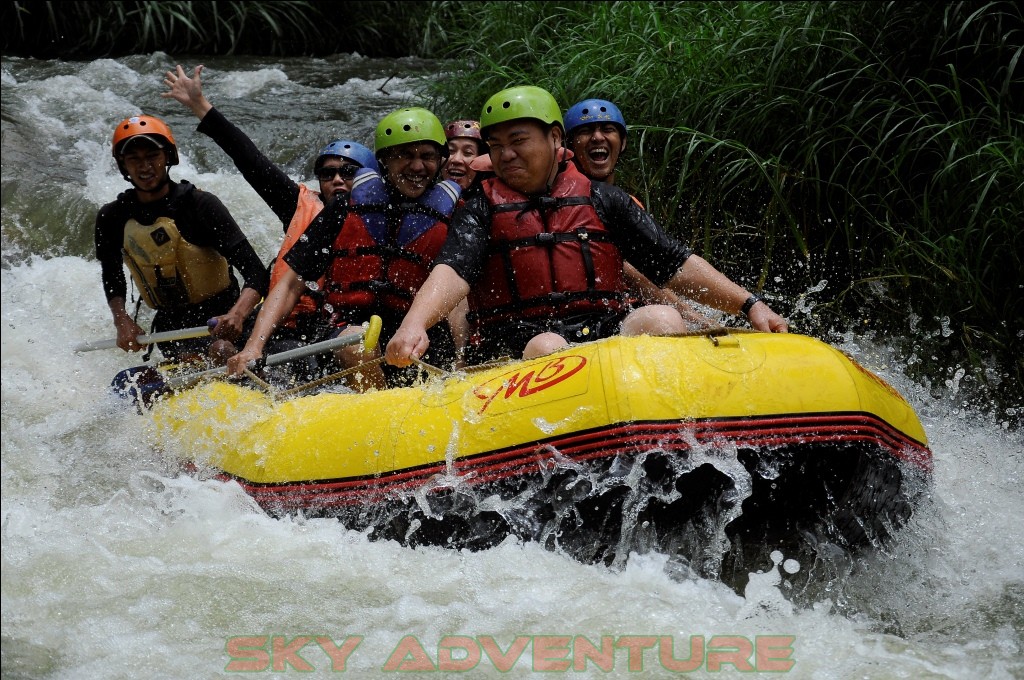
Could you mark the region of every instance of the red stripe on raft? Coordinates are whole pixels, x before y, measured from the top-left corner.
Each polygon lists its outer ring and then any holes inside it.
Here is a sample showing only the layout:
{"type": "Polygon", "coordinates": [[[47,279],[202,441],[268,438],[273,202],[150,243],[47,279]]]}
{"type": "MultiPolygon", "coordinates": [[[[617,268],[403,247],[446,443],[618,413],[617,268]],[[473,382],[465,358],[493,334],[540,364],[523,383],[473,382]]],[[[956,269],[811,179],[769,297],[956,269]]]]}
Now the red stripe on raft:
{"type": "MultiPolygon", "coordinates": [[[[931,453],[926,447],[871,414],[844,413],[675,422],[633,422],[525,444],[513,448],[479,454],[457,460],[454,466],[453,482],[477,485],[520,476],[527,467],[532,474],[539,462],[554,457],[550,450],[555,448],[560,456],[575,461],[588,461],[652,448],[683,451],[709,444],[726,445],[741,448],[779,447],[793,444],[844,443],[865,443],[877,446],[898,458],[928,472],[932,469],[931,453]]],[[[444,462],[373,476],[328,480],[259,484],[224,473],[217,478],[236,481],[262,506],[290,508],[315,507],[339,507],[370,503],[397,492],[416,488],[449,470],[444,462]]]]}

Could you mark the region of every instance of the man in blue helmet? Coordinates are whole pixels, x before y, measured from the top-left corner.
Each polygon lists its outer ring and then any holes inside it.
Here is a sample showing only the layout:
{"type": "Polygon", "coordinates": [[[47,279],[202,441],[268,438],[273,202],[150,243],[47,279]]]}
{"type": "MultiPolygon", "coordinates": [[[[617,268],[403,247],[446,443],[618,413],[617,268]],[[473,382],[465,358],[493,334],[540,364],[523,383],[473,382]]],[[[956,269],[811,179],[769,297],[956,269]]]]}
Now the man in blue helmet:
{"type": "MultiPolygon", "coordinates": [[[[347,140],[332,141],[318,152],[313,169],[319,183],[318,192],[294,181],[259,150],[248,136],[229,121],[204,97],[201,80],[202,64],[194,68],[194,77],[189,77],[179,64],[175,72],[167,72],[164,82],[170,89],[161,96],[175,99],[189,108],[200,121],[197,130],[212,138],[231,158],[244,177],[283,223],[285,238],[271,269],[270,288],[282,278],[285,266],[283,259],[327,203],[340,194],[350,192],[357,169],[364,167],[377,171],[378,165],[372,151],[358,142],[347,140]]],[[[283,351],[308,342],[319,335],[322,316],[319,310],[320,302],[312,291],[307,290],[284,322],[278,328],[272,341],[271,351],[283,351]]]]}
{"type": "Polygon", "coordinates": [[[786,333],[789,325],[758,296],[749,293],[668,234],[624,191],[608,183],[591,181],[566,160],[561,109],[550,92],[530,85],[500,91],[486,101],[479,120],[495,174],[455,215],[446,241],[398,330],[387,345],[386,358],[395,367],[415,362],[431,345],[427,332],[467,295],[473,336],[466,354],[470,364],[510,355],[531,358],[555,351],[571,342],[583,342],[613,335],[669,335],[687,330],[677,309],[660,304],[629,308],[622,272],[623,260],[631,260],[654,282],[728,313],[745,315],[757,330],[786,333]]]}
{"type": "MultiPolygon", "coordinates": [[[[617,164],[621,154],[626,149],[628,132],[624,116],[615,104],[604,99],[590,98],[578,102],[568,109],[564,117],[566,140],[566,145],[573,153],[572,160],[580,172],[592,180],[615,184],[617,164]]],[[[631,290],[642,304],[665,304],[675,307],[689,326],[695,330],[712,326],[714,322],[698,312],[686,301],[669,289],[659,288],[629,263],[624,262],[624,274],[631,290]]],[[[634,195],[633,200],[644,207],[634,195]]]]}
{"type": "Polygon", "coordinates": [[[615,184],[615,171],[620,154],[626,149],[627,139],[627,127],[623,116],[617,106],[609,101],[597,99],[586,99],[570,107],[565,115],[566,145],[574,154],[573,160],[581,172],[592,180],[615,184]]]}

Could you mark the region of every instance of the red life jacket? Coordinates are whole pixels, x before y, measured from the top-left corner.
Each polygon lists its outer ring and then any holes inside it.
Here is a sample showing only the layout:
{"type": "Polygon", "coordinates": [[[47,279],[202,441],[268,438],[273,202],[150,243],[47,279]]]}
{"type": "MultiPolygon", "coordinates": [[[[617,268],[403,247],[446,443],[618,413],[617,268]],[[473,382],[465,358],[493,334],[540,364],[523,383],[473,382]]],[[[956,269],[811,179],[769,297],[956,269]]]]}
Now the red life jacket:
{"type": "Polygon", "coordinates": [[[513,190],[495,177],[482,182],[483,190],[492,207],[490,240],[482,277],[469,296],[470,314],[474,322],[487,324],[506,319],[523,318],[561,317],[581,313],[620,310],[624,307],[623,259],[606,226],[599,217],[591,202],[591,182],[571,164],[558,174],[548,196],[530,197],[513,190]]]}
{"type": "Polygon", "coordinates": [[[337,312],[340,308],[357,309],[380,308],[404,313],[429,273],[429,267],[439,252],[446,238],[451,215],[460,194],[460,186],[451,180],[439,181],[417,199],[406,199],[397,194],[392,196],[379,175],[371,170],[361,169],[353,182],[348,216],[333,246],[332,260],[328,268],[324,286],[326,293],[325,304],[337,312]]]}
{"type": "MultiPolygon", "coordinates": [[[[320,194],[313,191],[304,185],[299,184],[299,196],[296,208],[287,228],[285,238],[274,261],[270,276],[270,289],[272,290],[288,268],[283,258],[299,240],[310,224],[324,207],[320,194]]],[[[308,293],[304,293],[299,299],[289,316],[282,322],[283,326],[295,328],[297,317],[318,313],[319,304],[316,298],[308,293]]],[[[322,288],[322,278],[318,283],[317,290],[322,288]]]]}

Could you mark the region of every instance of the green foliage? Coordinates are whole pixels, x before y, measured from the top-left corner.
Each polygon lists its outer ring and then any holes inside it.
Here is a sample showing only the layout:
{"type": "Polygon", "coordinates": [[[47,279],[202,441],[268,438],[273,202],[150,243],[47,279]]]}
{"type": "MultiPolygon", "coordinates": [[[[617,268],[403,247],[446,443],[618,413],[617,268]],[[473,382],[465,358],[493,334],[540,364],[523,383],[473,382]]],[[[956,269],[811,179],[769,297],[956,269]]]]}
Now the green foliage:
{"type": "Polygon", "coordinates": [[[59,2],[20,1],[3,3],[4,54],[45,58],[90,58],[162,51],[172,53],[275,55],[321,55],[353,51],[375,56],[398,56],[428,54],[446,39],[445,26],[458,26],[459,2],[379,2],[236,1],[202,2],[183,0],[166,0],[159,2],[59,2]]]}
{"type": "Polygon", "coordinates": [[[948,316],[958,347],[941,338],[942,349],[978,361],[999,354],[1018,390],[1024,375],[1024,277],[1021,226],[1024,222],[1024,130],[1020,65],[1024,35],[1021,7],[1014,2],[685,2],[519,2],[481,4],[474,31],[454,35],[443,55],[458,61],[462,70],[432,87],[436,108],[448,115],[476,116],[485,97],[508,85],[535,84],[550,90],[565,108],[585,97],[608,98],[620,106],[631,128],[619,183],[643,200],[653,214],[733,277],[776,294],[780,310],[823,279],[828,281],[813,314],[796,322],[804,332],[871,320],[883,330],[912,338],[915,309],[930,323],[948,316]]]}
{"type": "Polygon", "coordinates": [[[213,54],[258,53],[283,54],[294,52],[303,36],[317,40],[320,30],[313,3],[301,1],[265,2],[192,2],[185,0],[165,0],[161,2],[10,2],[4,4],[4,45],[4,53],[40,57],[60,57],[64,58],[110,56],[152,51],[185,52],[200,51],[213,54]]]}
{"type": "Polygon", "coordinates": [[[323,54],[353,52],[374,56],[430,56],[444,45],[452,30],[463,30],[470,27],[463,22],[470,16],[461,6],[474,3],[445,1],[427,2],[406,0],[394,2],[370,1],[336,2],[311,2],[327,21],[328,30],[322,42],[312,49],[312,53],[323,54]]]}

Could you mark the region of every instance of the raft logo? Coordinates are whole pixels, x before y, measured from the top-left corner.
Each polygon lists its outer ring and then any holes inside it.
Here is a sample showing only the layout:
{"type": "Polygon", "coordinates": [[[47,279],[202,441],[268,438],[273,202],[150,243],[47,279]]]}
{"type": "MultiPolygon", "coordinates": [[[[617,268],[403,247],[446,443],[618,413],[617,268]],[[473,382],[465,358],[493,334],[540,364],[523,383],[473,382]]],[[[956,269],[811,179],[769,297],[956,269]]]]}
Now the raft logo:
{"type": "Polygon", "coordinates": [[[542,364],[536,364],[508,373],[476,386],[473,390],[474,396],[485,403],[478,409],[481,414],[488,409],[499,396],[505,401],[519,398],[523,398],[548,389],[567,380],[581,371],[589,363],[585,357],[576,355],[557,357],[542,364]]]}
{"type": "MultiPolygon", "coordinates": [[[[517,636],[504,648],[491,636],[446,636],[439,641],[433,658],[417,637],[409,635],[401,639],[379,669],[384,672],[405,673],[409,672],[462,673],[487,670],[487,665],[503,674],[518,666],[528,666],[535,672],[581,672],[592,667],[607,672],[625,669],[633,673],[659,667],[670,672],[687,673],[704,668],[711,673],[729,669],[744,672],[789,672],[797,662],[792,658],[795,636],[770,635],[758,636],[752,641],[744,636],[722,635],[707,639],[696,634],[688,639],[688,647],[676,644],[672,636],[635,635],[602,636],[597,643],[584,636],[564,635],[517,636]]],[[[349,658],[363,640],[362,636],[348,636],[338,645],[330,637],[306,635],[289,638],[285,636],[257,636],[235,637],[228,640],[226,650],[231,659],[225,670],[234,672],[295,671],[308,672],[316,669],[299,653],[313,642],[326,654],[333,672],[345,672],[349,658]]]]}

